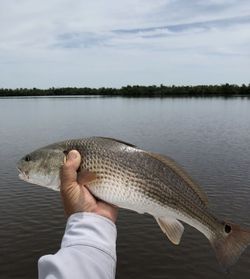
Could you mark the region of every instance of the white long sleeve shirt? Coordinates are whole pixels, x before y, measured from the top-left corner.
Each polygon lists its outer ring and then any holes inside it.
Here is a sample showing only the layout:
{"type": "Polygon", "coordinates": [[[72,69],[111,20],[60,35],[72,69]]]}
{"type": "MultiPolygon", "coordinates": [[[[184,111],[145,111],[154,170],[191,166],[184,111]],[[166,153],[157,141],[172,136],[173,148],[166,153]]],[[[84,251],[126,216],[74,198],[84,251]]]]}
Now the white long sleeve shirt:
{"type": "Polygon", "coordinates": [[[107,218],[91,213],[75,213],[69,217],[61,244],[61,248],[55,255],[46,255],[40,258],[38,262],[38,267],[39,279],[111,279],[115,278],[116,264],[116,239],[117,233],[115,224],[107,218]]]}

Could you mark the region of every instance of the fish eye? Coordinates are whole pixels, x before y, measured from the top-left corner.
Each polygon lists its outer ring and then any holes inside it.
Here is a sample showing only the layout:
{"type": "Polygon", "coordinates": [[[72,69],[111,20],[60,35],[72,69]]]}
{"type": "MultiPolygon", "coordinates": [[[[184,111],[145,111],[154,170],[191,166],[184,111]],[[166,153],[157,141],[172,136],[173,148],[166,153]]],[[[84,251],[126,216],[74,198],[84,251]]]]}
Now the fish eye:
{"type": "Polygon", "coordinates": [[[230,233],[232,228],[231,227],[230,225],[226,224],[224,228],[224,229],[226,233],[230,233]]]}
{"type": "Polygon", "coordinates": [[[30,155],[26,155],[24,159],[26,162],[29,162],[31,159],[30,155]]]}

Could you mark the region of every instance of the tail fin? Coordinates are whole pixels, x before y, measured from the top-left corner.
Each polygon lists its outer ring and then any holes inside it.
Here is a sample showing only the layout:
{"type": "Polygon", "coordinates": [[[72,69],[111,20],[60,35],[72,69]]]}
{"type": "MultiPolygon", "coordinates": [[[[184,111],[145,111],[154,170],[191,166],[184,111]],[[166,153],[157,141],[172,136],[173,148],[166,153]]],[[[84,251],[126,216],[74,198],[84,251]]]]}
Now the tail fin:
{"type": "Polygon", "coordinates": [[[246,248],[250,243],[250,230],[248,229],[242,229],[240,226],[228,223],[225,223],[224,228],[224,234],[222,237],[214,239],[211,240],[211,243],[215,251],[217,259],[222,267],[224,271],[228,271],[229,267],[236,263],[241,254],[243,253],[246,248]]]}

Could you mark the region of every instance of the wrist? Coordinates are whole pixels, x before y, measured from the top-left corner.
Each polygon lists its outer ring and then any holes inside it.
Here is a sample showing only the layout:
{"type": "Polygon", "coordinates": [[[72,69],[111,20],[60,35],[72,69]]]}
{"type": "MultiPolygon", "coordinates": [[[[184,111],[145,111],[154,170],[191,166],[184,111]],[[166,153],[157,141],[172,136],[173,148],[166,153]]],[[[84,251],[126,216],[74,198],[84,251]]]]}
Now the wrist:
{"type": "Polygon", "coordinates": [[[108,219],[114,223],[116,222],[118,213],[118,209],[116,208],[110,208],[110,210],[107,210],[105,211],[98,208],[97,208],[93,211],[88,213],[93,213],[102,217],[104,217],[108,219]]]}

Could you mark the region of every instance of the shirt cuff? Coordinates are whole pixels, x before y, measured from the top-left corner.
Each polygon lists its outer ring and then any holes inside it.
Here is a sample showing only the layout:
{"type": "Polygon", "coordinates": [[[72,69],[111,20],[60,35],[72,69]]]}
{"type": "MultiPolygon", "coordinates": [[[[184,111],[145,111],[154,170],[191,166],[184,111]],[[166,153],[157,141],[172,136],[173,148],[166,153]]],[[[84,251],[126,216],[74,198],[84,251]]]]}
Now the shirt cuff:
{"type": "Polygon", "coordinates": [[[115,224],[111,220],[93,213],[79,212],[71,215],[68,219],[64,235],[61,244],[61,248],[65,248],[71,246],[81,245],[93,247],[102,251],[106,253],[116,260],[116,244],[117,232],[115,224]]]}

